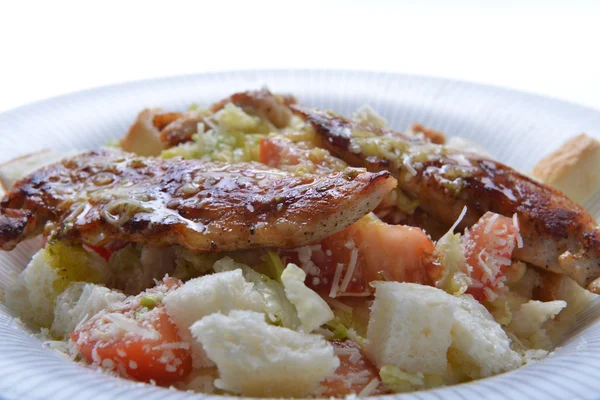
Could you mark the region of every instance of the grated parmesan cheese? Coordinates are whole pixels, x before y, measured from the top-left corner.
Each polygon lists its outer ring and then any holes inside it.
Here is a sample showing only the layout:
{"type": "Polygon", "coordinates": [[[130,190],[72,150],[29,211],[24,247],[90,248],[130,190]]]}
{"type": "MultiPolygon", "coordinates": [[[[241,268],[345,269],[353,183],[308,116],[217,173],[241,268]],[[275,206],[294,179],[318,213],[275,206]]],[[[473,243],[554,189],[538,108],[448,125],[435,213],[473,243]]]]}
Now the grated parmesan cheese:
{"type": "Polygon", "coordinates": [[[499,214],[494,214],[487,222],[486,226],[484,229],[484,234],[489,234],[499,216],[499,214]]]}
{"type": "Polygon", "coordinates": [[[361,360],[362,357],[360,351],[357,350],[357,351],[350,355],[350,357],[348,358],[350,362],[354,364],[358,364],[361,360]]]}
{"type": "Polygon", "coordinates": [[[351,313],[349,314],[353,313],[353,308],[349,306],[338,300],[331,298],[327,298],[326,300],[328,304],[334,308],[344,312],[351,313]]]}
{"type": "Polygon", "coordinates": [[[376,390],[379,385],[379,379],[375,378],[373,378],[361,391],[358,395],[358,397],[366,397],[370,395],[376,390]]]}
{"type": "Polygon", "coordinates": [[[334,298],[336,297],[339,289],[339,283],[344,265],[340,263],[338,263],[334,274],[332,285],[329,295],[329,297],[334,298]]]}
{"type": "Polygon", "coordinates": [[[312,268],[318,268],[312,261],[312,254],[314,249],[310,246],[305,246],[295,249],[298,254],[298,258],[301,266],[305,273],[308,274],[314,269],[312,268]]]}
{"type": "Polygon", "coordinates": [[[464,206],[459,216],[452,226],[451,227],[448,232],[453,233],[456,228],[460,223],[465,216],[467,212],[467,206],[464,206]]]}
{"type": "Polygon", "coordinates": [[[517,234],[516,233],[517,243],[517,248],[523,248],[523,241],[522,237],[520,233],[520,226],[518,221],[518,217],[516,213],[514,214],[513,215],[513,224],[516,230],[517,234]]]}
{"type": "Polygon", "coordinates": [[[349,283],[350,283],[354,273],[357,263],[358,256],[358,252],[356,248],[352,248],[351,254],[350,257],[350,262],[349,262],[347,271],[341,284],[339,290],[343,292],[347,290],[349,283]]]}
{"type": "Polygon", "coordinates": [[[370,291],[365,291],[356,293],[350,292],[338,292],[337,294],[341,297],[366,297],[371,295],[373,293],[370,291]]]}

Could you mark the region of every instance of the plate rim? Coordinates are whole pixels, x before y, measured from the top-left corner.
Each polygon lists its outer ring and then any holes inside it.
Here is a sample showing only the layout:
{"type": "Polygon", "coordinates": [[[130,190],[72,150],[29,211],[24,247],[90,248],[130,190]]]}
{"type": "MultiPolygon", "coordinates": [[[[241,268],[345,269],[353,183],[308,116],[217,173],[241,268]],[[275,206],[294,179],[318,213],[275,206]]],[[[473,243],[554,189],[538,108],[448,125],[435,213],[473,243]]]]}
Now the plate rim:
{"type": "Polygon", "coordinates": [[[577,108],[581,110],[596,112],[600,114],[600,108],[596,108],[573,101],[555,96],[547,95],[531,91],[514,88],[508,86],[471,81],[466,79],[452,78],[446,78],[442,76],[381,70],[330,68],[233,68],[210,71],[160,76],[117,82],[75,90],[43,98],[12,107],[0,112],[0,118],[16,113],[22,113],[45,104],[67,100],[73,97],[84,96],[105,90],[109,91],[132,86],[155,84],[172,80],[187,80],[202,77],[237,74],[279,74],[286,73],[290,74],[327,73],[370,75],[385,75],[402,79],[416,79],[437,82],[447,82],[462,86],[468,86],[477,87],[491,91],[501,92],[548,101],[565,106],[577,108]]]}
{"type": "MultiPolygon", "coordinates": [[[[154,85],[188,79],[205,79],[212,76],[227,75],[235,74],[241,76],[253,74],[267,76],[271,74],[306,75],[312,73],[322,74],[327,73],[352,74],[361,77],[384,76],[402,80],[417,79],[441,84],[445,82],[464,87],[478,88],[488,92],[502,93],[511,96],[518,96],[530,99],[535,102],[545,101],[562,108],[567,108],[568,112],[579,110],[600,115],[600,110],[568,100],[507,87],[442,77],[389,71],[350,69],[304,68],[282,68],[270,69],[254,68],[252,69],[238,69],[211,71],[188,74],[172,75],[121,82],[87,88],[45,98],[11,108],[0,113],[0,125],[7,118],[18,115],[22,116],[48,104],[73,100],[83,96],[90,96],[102,92],[113,92],[117,90],[131,88],[142,85],[154,85]]],[[[444,395],[441,391],[450,388],[459,388],[481,384],[481,380],[421,392],[409,393],[408,397],[420,398],[419,393],[427,394],[423,397],[435,397],[444,395]]],[[[392,394],[385,396],[378,396],[373,398],[404,399],[405,395],[392,394]]],[[[199,397],[215,399],[234,398],[226,396],[215,397],[211,395],[198,394],[199,397]]],[[[499,377],[514,373],[519,370],[515,370],[495,376],[499,377]]],[[[455,389],[454,396],[460,396],[455,389]]],[[[484,381],[488,381],[493,378],[484,378],[484,381]]],[[[0,399],[4,395],[0,393],[0,399]]]]}

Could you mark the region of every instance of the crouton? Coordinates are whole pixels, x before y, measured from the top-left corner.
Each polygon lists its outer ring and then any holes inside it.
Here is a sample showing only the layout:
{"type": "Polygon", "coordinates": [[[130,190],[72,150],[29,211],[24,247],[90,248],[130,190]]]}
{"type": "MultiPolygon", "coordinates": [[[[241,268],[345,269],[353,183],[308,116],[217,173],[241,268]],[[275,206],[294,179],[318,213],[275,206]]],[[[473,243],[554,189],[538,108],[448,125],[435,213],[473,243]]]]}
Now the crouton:
{"type": "Polygon", "coordinates": [[[73,282],[58,296],[54,310],[54,319],[51,329],[52,334],[58,337],[65,337],[74,331],[76,327],[83,323],[103,309],[108,309],[120,302],[125,300],[126,296],[122,293],[107,288],[102,286],[83,282],[73,282]]]}
{"type": "Polygon", "coordinates": [[[567,306],[567,302],[561,300],[557,300],[546,302],[532,300],[527,303],[521,305],[519,309],[513,313],[513,318],[507,329],[518,337],[521,342],[528,348],[539,348],[549,350],[553,347],[552,341],[545,328],[546,323],[552,320],[567,306]]]}
{"type": "Polygon", "coordinates": [[[208,356],[218,367],[220,377],[214,382],[217,388],[245,396],[260,397],[301,397],[308,396],[317,389],[319,382],[332,374],[339,366],[339,359],[335,356],[333,347],[322,336],[297,332],[286,328],[270,325],[265,320],[264,314],[250,311],[232,311],[227,315],[215,313],[206,317],[192,325],[191,330],[192,334],[203,346],[208,356]]]}
{"type": "Polygon", "coordinates": [[[372,307],[367,334],[367,356],[380,368],[386,364],[396,365],[407,373],[445,374],[447,363],[446,354],[452,341],[451,333],[453,320],[452,316],[456,306],[452,296],[436,288],[415,284],[392,282],[378,282],[374,284],[376,291],[376,297],[372,307]]]}
{"type": "MultiPolygon", "coordinates": [[[[254,285],[246,281],[242,275],[242,271],[238,270],[223,272],[189,280],[182,286],[166,295],[163,301],[169,316],[178,328],[180,334],[185,341],[191,339],[189,328],[197,321],[210,314],[220,312],[225,314],[233,310],[246,310],[263,311],[262,297],[254,290],[254,285]]],[[[210,366],[199,343],[193,343],[192,345],[194,368],[210,366]]]]}
{"type": "Polygon", "coordinates": [[[153,123],[153,119],[157,114],[161,113],[161,109],[145,109],[138,114],[135,121],[130,127],[126,135],[120,141],[120,146],[123,150],[145,156],[158,156],[166,147],[160,138],[160,132],[153,123]]]}
{"type": "Polygon", "coordinates": [[[61,278],[55,271],[46,261],[46,252],[43,248],[35,254],[30,262],[23,272],[18,277],[16,282],[7,290],[6,297],[6,305],[20,316],[30,322],[41,327],[50,327],[53,321],[55,299],[61,293],[54,288],[61,279],[61,278]]]}
{"type": "Polygon", "coordinates": [[[463,295],[456,299],[458,305],[453,315],[452,341],[451,348],[455,350],[454,354],[458,356],[452,360],[455,367],[460,367],[463,372],[472,379],[476,379],[489,376],[517,368],[522,364],[520,356],[510,348],[510,341],[506,333],[482,304],[469,295],[463,295]]]}
{"type": "Polygon", "coordinates": [[[561,147],[538,162],[533,170],[533,176],[542,182],[556,188],[575,201],[582,205],[600,186],[600,142],[583,133],[566,141],[561,147]]]}
{"type": "Polygon", "coordinates": [[[419,373],[437,375],[449,382],[453,380],[452,371],[458,370],[475,379],[514,369],[522,364],[520,356],[510,348],[510,341],[507,335],[486,309],[470,295],[456,297],[436,288],[410,283],[386,282],[375,282],[376,293],[367,333],[367,353],[378,367],[392,365],[409,374],[419,373]]]}

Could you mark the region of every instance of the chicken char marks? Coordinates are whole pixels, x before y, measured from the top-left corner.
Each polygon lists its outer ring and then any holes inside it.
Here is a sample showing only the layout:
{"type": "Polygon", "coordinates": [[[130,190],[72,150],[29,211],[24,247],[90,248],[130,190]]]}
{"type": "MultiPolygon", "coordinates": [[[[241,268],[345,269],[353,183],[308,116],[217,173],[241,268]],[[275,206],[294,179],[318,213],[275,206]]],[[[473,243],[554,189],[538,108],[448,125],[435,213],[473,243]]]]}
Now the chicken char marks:
{"type": "Polygon", "coordinates": [[[350,165],[366,167],[370,171],[389,170],[398,180],[398,186],[406,193],[419,201],[420,208],[449,228],[466,205],[469,211],[461,224],[461,228],[471,226],[488,210],[510,217],[516,213],[525,245],[515,251],[514,257],[538,267],[570,276],[582,286],[587,286],[600,275],[600,251],[599,232],[596,221],[588,212],[558,191],[535,181],[496,161],[484,158],[476,154],[453,150],[420,137],[410,136],[371,125],[351,121],[329,112],[293,105],[295,113],[310,123],[323,141],[325,147],[350,165]]]}
{"type": "Polygon", "coordinates": [[[381,200],[397,183],[388,172],[370,173],[360,169],[350,168],[326,176],[304,175],[299,177],[256,163],[222,164],[195,160],[146,158],[118,152],[101,151],[85,153],[44,168],[16,183],[0,204],[0,247],[6,251],[14,248],[18,242],[43,232],[53,239],[62,239],[95,245],[101,245],[117,240],[158,245],[181,245],[192,251],[225,251],[266,246],[300,246],[320,240],[348,226],[375,208],[381,200]]]}

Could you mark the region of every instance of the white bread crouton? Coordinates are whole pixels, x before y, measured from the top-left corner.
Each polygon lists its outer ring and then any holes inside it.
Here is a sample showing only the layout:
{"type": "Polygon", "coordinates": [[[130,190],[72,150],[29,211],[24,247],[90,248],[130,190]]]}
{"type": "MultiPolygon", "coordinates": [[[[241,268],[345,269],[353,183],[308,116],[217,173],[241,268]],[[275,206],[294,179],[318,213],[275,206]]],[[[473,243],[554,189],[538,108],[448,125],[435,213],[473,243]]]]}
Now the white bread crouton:
{"type": "Polygon", "coordinates": [[[3,187],[5,191],[9,191],[13,184],[17,181],[40,168],[57,162],[68,156],[74,154],[73,152],[69,153],[59,153],[49,149],[45,149],[37,152],[28,154],[15,158],[4,163],[0,164],[0,192],[3,187]]]}
{"type": "MultiPolygon", "coordinates": [[[[185,284],[166,295],[163,301],[168,315],[176,325],[183,340],[191,339],[189,328],[197,321],[208,315],[219,312],[227,314],[232,310],[246,310],[263,311],[262,297],[254,290],[254,284],[246,282],[240,269],[231,271],[218,273],[189,280],[185,284]]],[[[201,346],[197,343],[192,342],[193,361],[196,368],[211,366],[210,362],[208,363],[201,346]]]]}
{"type": "Polygon", "coordinates": [[[65,337],[74,331],[77,326],[84,323],[90,318],[103,309],[107,309],[113,306],[117,303],[125,300],[126,296],[122,293],[107,288],[103,286],[81,282],[73,282],[58,296],[54,310],[54,319],[51,329],[52,334],[58,337],[65,337]]]}
{"type": "Polygon", "coordinates": [[[507,329],[517,336],[521,342],[529,348],[539,348],[549,350],[553,347],[552,341],[545,328],[546,322],[552,320],[567,306],[567,302],[560,300],[545,302],[530,300],[528,303],[522,304],[518,310],[513,313],[513,318],[507,329]]]}
{"type": "Polygon", "coordinates": [[[263,311],[272,323],[279,324],[289,329],[297,330],[300,326],[300,322],[296,308],[287,297],[283,286],[279,283],[257,272],[245,264],[237,263],[229,257],[225,257],[213,264],[214,271],[219,272],[241,270],[244,277],[247,281],[254,284],[254,288],[263,299],[263,311]]]}
{"type": "Polygon", "coordinates": [[[334,313],[326,302],[314,291],[305,285],[306,273],[296,265],[289,263],[286,267],[281,275],[281,280],[284,286],[286,296],[296,308],[303,332],[309,333],[334,318],[334,313]]]}
{"type": "Polygon", "coordinates": [[[436,288],[414,284],[394,282],[378,282],[373,284],[376,289],[376,296],[371,311],[367,334],[367,356],[380,368],[386,364],[396,365],[405,372],[444,375],[447,367],[447,359],[446,355],[452,340],[451,332],[453,320],[452,316],[456,306],[452,296],[436,288]]]}
{"type": "Polygon", "coordinates": [[[367,353],[372,361],[380,368],[386,365],[393,365],[410,374],[418,373],[438,375],[450,379],[451,370],[458,369],[472,378],[478,378],[513,369],[521,365],[521,359],[517,353],[510,349],[510,341],[501,327],[484,307],[469,295],[456,297],[436,288],[410,283],[386,282],[378,282],[374,284],[376,291],[367,333],[367,353]]]}
{"type": "Polygon", "coordinates": [[[23,319],[41,327],[50,327],[53,321],[55,300],[59,293],[55,289],[53,284],[62,278],[46,263],[45,257],[46,251],[41,248],[32,258],[30,262],[23,272],[18,277],[16,282],[8,289],[5,297],[6,305],[23,319]]]}
{"type": "Polygon", "coordinates": [[[319,383],[334,372],[339,365],[339,359],[335,356],[333,348],[322,336],[302,333],[266,323],[264,314],[250,311],[231,311],[229,315],[213,314],[195,323],[191,328],[192,334],[203,346],[208,356],[218,366],[220,378],[214,382],[217,388],[246,396],[259,397],[303,397],[309,395],[316,390],[319,383]]]}
{"type": "Polygon", "coordinates": [[[458,367],[468,376],[473,379],[485,377],[518,368],[522,363],[520,356],[510,348],[510,341],[506,333],[482,304],[469,295],[463,295],[456,299],[458,305],[453,315],[454,319],[452,333],[452,342],[451,347],[457,357],[453,359],[453,367],[458,367]]]}
{"type": "Polygon", "coordinates": [[[600,189],[600,142],[583,133],[566,141],[561,147],[538,162],[533,170],[533,176],[542,182],[558,189],[573,200],[582,205],[596,190],[600,189]]]}
{"type": "Polygon", "coordinates": [[[154,126],[153,121],[154,117],[162,111],[159,109],[143,109],[138,115],[135,121],[130,127],[126,135],[120,141],[120,146],[123,150],[145,156],[158,156],[166,147],[160,139],[160,131],[154,126]]]}

